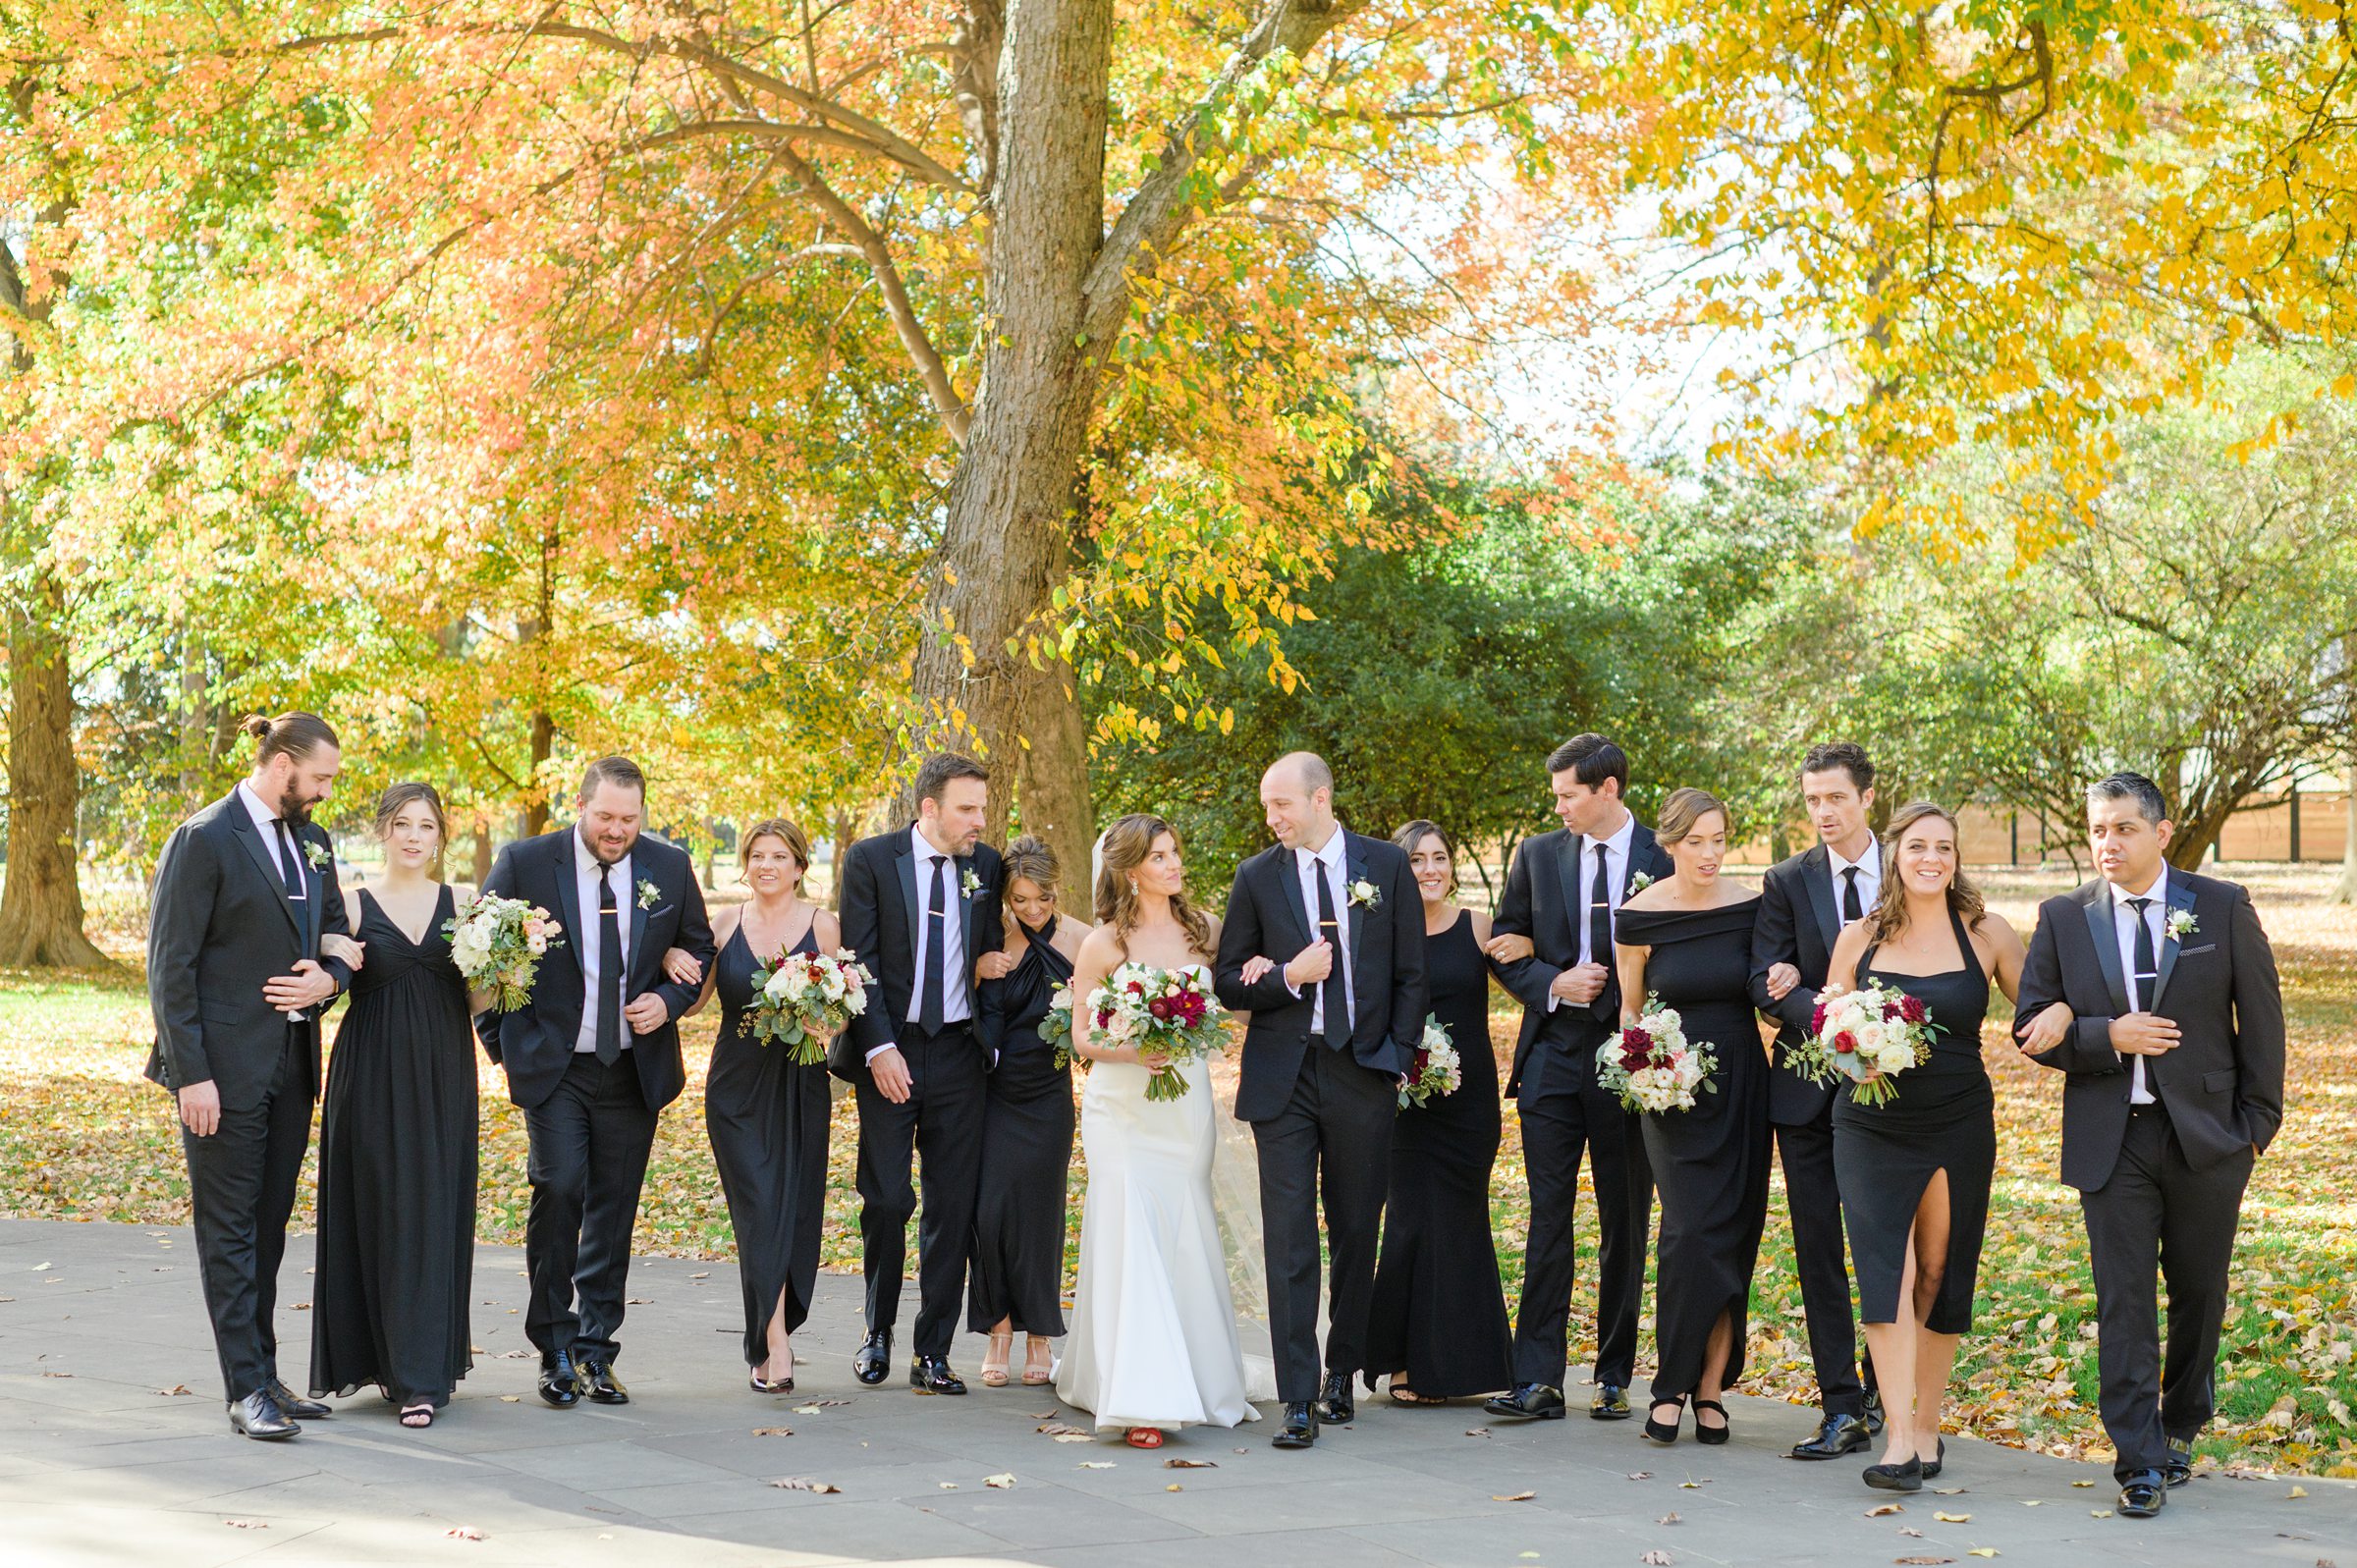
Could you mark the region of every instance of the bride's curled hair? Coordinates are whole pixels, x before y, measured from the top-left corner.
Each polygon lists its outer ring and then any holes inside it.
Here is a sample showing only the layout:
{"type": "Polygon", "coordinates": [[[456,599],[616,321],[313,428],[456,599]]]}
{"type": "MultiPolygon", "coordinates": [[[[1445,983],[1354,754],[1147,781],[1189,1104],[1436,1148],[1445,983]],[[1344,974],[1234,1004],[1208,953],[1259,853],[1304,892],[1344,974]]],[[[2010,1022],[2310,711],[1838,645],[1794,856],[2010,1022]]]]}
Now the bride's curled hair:
{"type": "MultiPolygon", "coordinates": [[[[1167,834],[1178,844],[1177,831],[1163,818],[1151,814],[1134,813],[1122,816],[1106,831],[1102,842],[1102,861],[1095,888],[1094,912],[1098,924],[1110,926],[1125,956],[1128,938],[1138,925],[1140,898],[1133,886],[1134,872],[1146,862],[1156,840],[1167,834]]],[[[1187,937],[1189,947],[1208,959],[1213,956],[1209,917],[1189,903],[1182,889],[1170,897],[1172,914],[1187,937]]]]}

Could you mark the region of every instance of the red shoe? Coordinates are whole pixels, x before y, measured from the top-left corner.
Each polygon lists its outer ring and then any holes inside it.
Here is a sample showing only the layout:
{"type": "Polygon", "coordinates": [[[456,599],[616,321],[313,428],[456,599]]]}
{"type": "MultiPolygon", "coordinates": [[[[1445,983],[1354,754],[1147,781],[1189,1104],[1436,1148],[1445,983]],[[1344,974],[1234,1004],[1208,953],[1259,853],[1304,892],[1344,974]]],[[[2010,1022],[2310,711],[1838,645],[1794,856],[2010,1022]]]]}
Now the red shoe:
{"type": "Polygon", "coordinates": [[[1165,1435],[1161,1430],[1149,1427],[1137,1427],[1129,1430],[1125,1439],[1129,1446],[1141,1449],[1157,1449],[1164,1445],[1165,1435]]]}

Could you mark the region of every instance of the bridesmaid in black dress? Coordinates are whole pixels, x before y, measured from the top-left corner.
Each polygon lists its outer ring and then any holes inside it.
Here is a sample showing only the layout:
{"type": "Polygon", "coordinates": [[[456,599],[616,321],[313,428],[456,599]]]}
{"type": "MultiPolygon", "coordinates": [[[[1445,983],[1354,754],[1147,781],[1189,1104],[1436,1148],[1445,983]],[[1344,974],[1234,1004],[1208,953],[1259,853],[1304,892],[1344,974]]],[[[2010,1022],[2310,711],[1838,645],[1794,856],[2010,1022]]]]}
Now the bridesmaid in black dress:
{"type": "MultiPolygon", "coordinates": [[[[1981,1032],[1993,976],[2009,1000],[2017,995],[2025,946],[2006,920],[1989,911],[1960,870],[1957,824],[1943,807],[1918,801],[1895,812],[1885,837],[1886,875],[1872,913],[1841,932],[1829,963],[1828,990],[1879,982],[1924,1001],[1934,1030],[1930,1058],[1896,1076],[1896,1097],[1879,1106],[1859,1106],[1845,1080],[1833,1112],[1836,1167],[1867,1340],[1885,1402],[1885,1452],[1864,1478],[1881,1489],[1915,1490],[1942,1470],[1941,1408],[1959,1338],[1968,1329],[1996,1157],[1993,1090],[1981,1056],[1981,1032]]],[[[2034,1020],[2030,1046],[2044,1050],[2069,1028],[2069,1010],[2058,1005],[2034,1020]]]]}
{"type": "Polygon", "coordinates": [[[750,1031],[754,970],[789,951],[834,952],[842,946],[838,917],[807,902],[800,892],[811,859],[807,838],[794,822],[772,817],[753,824],[740,841],[740,856],[752,895],[742,906],[716,910],[713,923],[718,951],[692,1014],[718,994],[724,1011],[707,1069],[706,1122],[737,1243],[744,1309],[743,1352],[753,1392],[787,1394],[795,1389],[792,1335],[809,1316],[820,1254],[826,1196],[832,1084],[823,1061],[799,1065],[786,1045],[760,1043],[750,1031]]]}
{"type": "Polygon", "coordinates": [[[1037,1032],[1057,990],[1069,982],[1078,948],[1092,927],[1057,914],[1058,860],[1045,841],[1027,835],[1010,843],[1003,860],[1003,906],[1010,915],[1005,951],[983,955],[977,966],[977,1037],[996,1062],[990,1075],[969,1278],[968,1329],[990,1336],[980,1375],[985,1386],[1006,1386],[1014,1332],[1027,1334],[1023,1384],[1045,1384],[1053,1377],[1050,1340],[1066,1332],[1061,1308],[1069,1165],[1076,1121],[1069,1066],[1056,1066],[1053,1049],[1037,1032]]]}
{"type": "Polygon", "coordinates": [[[403,1426],[426,1428],[471,1367],[468,1315],[477,1176],[478,1098],[468,996],[443,930],[458,899],[433,874],[447,837],[441,802],[430,784],[395,784],[380,797],[375,824],[387,857],[382,879],[355,892],[354,937],[364,951],[327,1069],[320,1144],[310,1387],[313,1395],[349,1395],[369,1382],[398,1404],[403,1426]]]}
{"type": "Polygon", "coordinates": [[[1675,1441],[1683,1404],[1692,1396],[1697,1440],[1717,1444],[1729,1438],[1723,1393],[1743,1377],[1749,1291],[1768,1205],[1771,1141],[1767,1115],[1769,1066],[1748,986],[1751,936],[1758,896],[1718,876],[1727,847],[1727,814],[1720,800],[1700,789],[1679,788],[1667,797],[1656,833],[1675,872],[1624,902],[1616,933],[1624,1023],[1634,1023],[1650,995],[1678,1013],[1685,1038],[1714,1047],[1716,1094],[1697,1090],[1695,1107],[1639,1117],[1660,1202],[1656,1297],[1656,1372],[1644,1435],[1658,1443],[1675,1441]]]}
{"type": "Polygon", "coordinates": [[[1492,936],[1488,915],[1457,907],[1453,849],[1438,825],[1420,819],[1401,828],[1393,840],[1407,851],[1424,905],[1430,1013],[1447,1028],[1460,1058],[1461,1084],[1453,1093],[1399,1110],[1393,1136],[1384,1229],[1369,1320],[1365,1379],[1371,1390],[1380,1369],[1390,1369],[1389,1395],[1398,1404],[1436,1404],[1511,1385],[1511,1335],[1491,1225],[1490,1182],[1502,1133],[1499,1080],[1489,1029],[1489,968],[1481,947],[1492,936]]]}

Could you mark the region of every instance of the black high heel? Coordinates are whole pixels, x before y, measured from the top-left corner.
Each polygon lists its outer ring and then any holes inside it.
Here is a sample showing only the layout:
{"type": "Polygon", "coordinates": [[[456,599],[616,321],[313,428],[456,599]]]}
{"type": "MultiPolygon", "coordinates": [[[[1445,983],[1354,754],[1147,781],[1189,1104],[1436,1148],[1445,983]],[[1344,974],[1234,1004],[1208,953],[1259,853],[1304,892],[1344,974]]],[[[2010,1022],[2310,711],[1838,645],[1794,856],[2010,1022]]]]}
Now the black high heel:
{"type": "Polygon", "coordinates": [[[1718,1401],[1698,1398],[1692,1403],[1696,1413],[1695,1435],[1697,1442],[1708,1445],[1720,1445],[1728,1442],[1731,1429],[1727,1424],[1727,1413],[1724,1405],[1718,1401]],[[1704,1426],[1700,1419],[1700,1413],[1707,1410],[1722,1416],[1722,1425],[1715,1428],[1704,1426]]]}
{"type": "Polygon", "coordinates": [[[1937,1455],[1934,1460],[1922,1462],[1922,1475],[1925,1480],[1935,1479],[1943,1472],[1945,1457],[1945,1441],[1944,1436],[1938,1439],[1937,1455]]]}
{"type": "Polygon", "coordinates": [[[1654,1420],[1650,1407],[1642,1429],[1642,1435],[1647,1439],[1661,1445],[1672,1445],[1677,1440],[1685,1404],[1685,1395],[1680,1395],[1672,1400],[1654,1400],[1653,1405],[1672,1404],[1679,1413],[1666,1426],[1654,1420]]]}
{"type": "Polygon", "coordinates": [[[1919,1458],[1911,1457],[1900,1465],[1879,1464],[1867,1467],[1863,1474],[1864,1483],[1873,1489],[1912,1492],[1921,1490],[1923,1485],[1924,1469],[1919,1458]]]}

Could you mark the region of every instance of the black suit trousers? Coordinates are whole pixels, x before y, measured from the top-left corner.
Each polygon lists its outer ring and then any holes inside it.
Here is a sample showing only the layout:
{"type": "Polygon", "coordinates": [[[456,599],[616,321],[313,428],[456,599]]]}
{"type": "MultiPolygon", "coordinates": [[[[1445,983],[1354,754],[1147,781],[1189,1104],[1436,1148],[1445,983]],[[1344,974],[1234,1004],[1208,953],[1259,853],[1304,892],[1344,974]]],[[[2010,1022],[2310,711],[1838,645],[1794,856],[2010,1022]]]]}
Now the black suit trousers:
{"type": "Polygon", "coordinates": [[[277,1379],[274,1301],[286,1233],[309,1138],[312,1108],[307,1035],[289,1028],[279,1062],[258,1105],[237,1108],[223,1108],[216,1133],[200,1138],[182,1127],[182,1139],[190,1174],[192,1217],[202,1286],[229,1400],[236,1401],[277,1379]]]}
{"type": "Polygon", "coordinates": [[[619,1353],[617,1337],[624,1318],[632,1232],[658,1116],[647,1105],[632,1055],[628,1050],[609,1067],[592,1054],[576,1052],[550,1099],[525,1111],[531,1195],[526,1224],[527,1337],[544,1356],[565,1350],[578,1360],[613,1361],[619,1353]]]}
{"type": "MultiPolygon", "coordinates": [[[[1580,1161],[1585,1150],[1598,1204],[1598,1300],[1596,1382],[1626,1387],[1632,1379],[1652,1207],[1652,1176],[1637,1120],[1588,1074],[1575,1081],[1571,1062],[1549,1062],[1546,1083],[1575,1087],[1552,1088],[1520,1103],[1521,1128],[1530,1210],[1521,1294],[1516,1313],[1513,1359],[1515,1382],[1563,1387],[1567,1367],[1569,1307],[1576,1276],[1576,1211],[1580,1161]]],[[[1562,1051],[1555,1043],[1543,1041],[1535,1049],[1562,1051]]]]}
{"type": "Polygon", "coordinates": [[[1806,1123],[1773,1126],[1781,1165],[1810,1351],[1824,1415],[1863,1415],[1863,1389],[1873,1384],[1871,1367],[1861,1371],[1838,1190],[1836,1180],[1830,1108],[1806,1123]]]}
{"type": "Polygon", "coordinates": [[[2206,1428],[2215,1410],[2215,1366],[2227,1294],[2229,1267],[2242,1198],[2255,1160],[2248,1151],[2205,1171],[2191,1167],[2163,1107],[2138,1108],[2127,1120],[2117,1163],[2104,1187],[2081,1193],[2097,1294],[2100,1414],[2116,1452],[2115,1475],[2165,1465],[2167,1437],[2190,1439],[2206,1428]],[[2159,1325],[2157,1276],[2166,1283],[2168,1326],[2164,1356],[2159,1325]]]}
{"type": "Polygon", "coordinates": [[[898,1044],[912,1079],[910,1098],[897,1106],[878,1091],[867,1073],[855,1082],[859,1129],[855,1180],[860,1199],[866,1324],[871,1331],[890,1330],[897,1322],[904,1271],[907,1221],[918,1210],[918,1188],[911,1171],[921,1158],[922,1209],[917,1237],[919,1305],[910,1347],[917,1355],[949,1356],[965,1289],[967,1261],[976,1206],[988,1089],[985,1056],[967,1022],[958,1021],[931,1037],[915,1024],[901,1025],[898,1044]]]}
{"type": "Polygon", "coordinates": [[[1346,1050],[1329,1049],[1314,1035],[1302,1056],[1290,1097],[1277,1116],[1251,1123],[1256,1145],[1271,1325],[1279,1399],[1289,1404],[1317,1398],[1322,1371],[1317,1336],[1321,1199],[1331,1259],[1330,1321],[1324,1362],[1326,1370],[1349,1375],[1362,1370],[1384,1202],[1388,1194],[1391,1141],[1398,1108],[1396,1081],[1359,1064],[1346,1050]]]}

